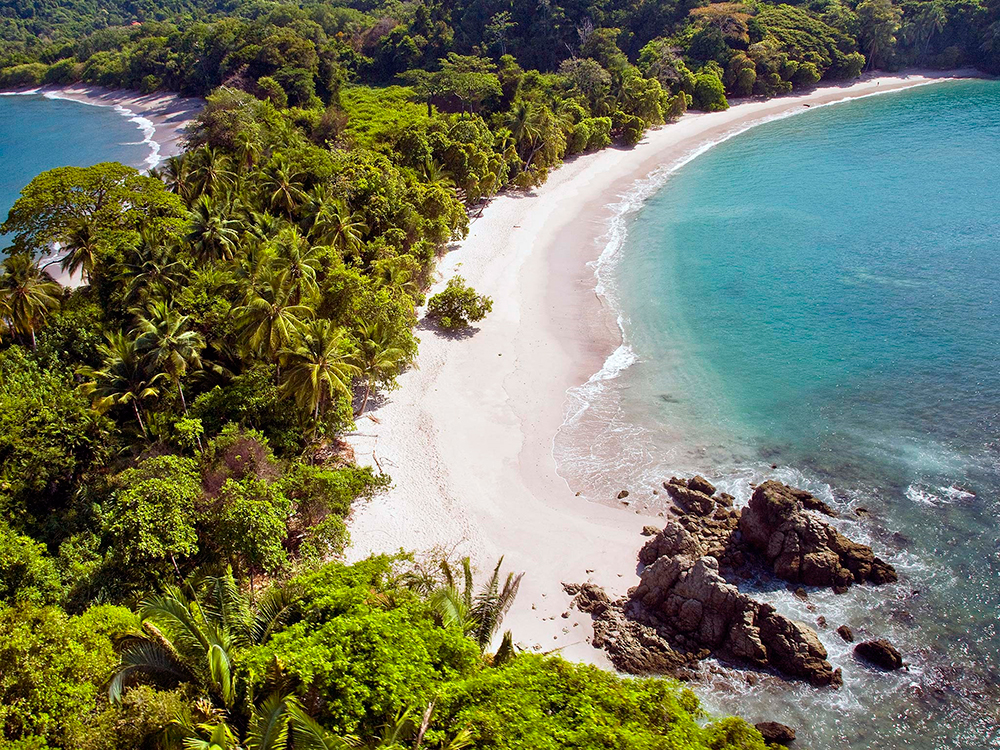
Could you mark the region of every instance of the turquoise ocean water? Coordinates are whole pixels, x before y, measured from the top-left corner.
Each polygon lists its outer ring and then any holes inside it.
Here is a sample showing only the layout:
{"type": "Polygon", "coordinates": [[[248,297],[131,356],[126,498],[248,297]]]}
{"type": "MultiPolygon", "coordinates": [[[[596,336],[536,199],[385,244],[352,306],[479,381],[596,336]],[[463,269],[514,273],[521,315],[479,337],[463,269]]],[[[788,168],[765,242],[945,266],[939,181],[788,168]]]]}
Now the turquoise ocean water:
{"type": "Polygon", "coordinates": [[[47,98],[40,94],[0,95],[0,215],[4,218],[26,184],[40,172],[60,166],[87,166],[106,161],[118,161],[139,168],[150,166],[151,147],[148,139],[152,129],[148,121],[132,119],[111,107],[93,106],[65,100],[47,98]]]}
{"type": "Polygon", "coordinates": [[[644,188],[649,196],[638,210],[640,194],[626,198],[599,270],[600,284],[620,313],[625,342],[599,375],[577,392],[555,447],[561,473],[590,499],[612,499],[623,486],[655,509],[654,486],[674,473],[702,472],[745,502],[750,483],[770,475],[821,493],[841,511],[840,530],[871,545],[901,571],[900,584],[878,589],[857,586],[845,595],[811,591],[808,604],[766,581],[749,586],[785,613],[815,626],[846,682],[838,692],[791,685],[765,676],[752,685],[726,678],[700,692],[714,710],[741,712],[752,720],[774,719],[798,727],[802,746],[813,748],[1000,748],[1000,197],[1000,81],[943,83],[809,110],[732,137],[644,188]],[[859,665],[833,630],[845,622],[863,638],[887,636],[902,649],[910,669],[886,675],[859,665]]]}

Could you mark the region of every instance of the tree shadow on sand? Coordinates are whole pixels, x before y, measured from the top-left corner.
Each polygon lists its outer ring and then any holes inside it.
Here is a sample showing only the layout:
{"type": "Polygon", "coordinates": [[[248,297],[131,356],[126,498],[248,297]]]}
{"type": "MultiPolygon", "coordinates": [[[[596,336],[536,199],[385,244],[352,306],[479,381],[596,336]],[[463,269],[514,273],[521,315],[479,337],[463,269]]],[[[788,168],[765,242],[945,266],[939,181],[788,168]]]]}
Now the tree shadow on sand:
{"type": "Polygon", "coordinates": [[[420,320],[416,326],[417,330],[425,331],[429,331],[442,338],[453,340],[462,340],[473,337],[480,330],[479,327],[470,325],[460,328],[445,328],[441,326],[433,319],[426,316],[420,320]]]}

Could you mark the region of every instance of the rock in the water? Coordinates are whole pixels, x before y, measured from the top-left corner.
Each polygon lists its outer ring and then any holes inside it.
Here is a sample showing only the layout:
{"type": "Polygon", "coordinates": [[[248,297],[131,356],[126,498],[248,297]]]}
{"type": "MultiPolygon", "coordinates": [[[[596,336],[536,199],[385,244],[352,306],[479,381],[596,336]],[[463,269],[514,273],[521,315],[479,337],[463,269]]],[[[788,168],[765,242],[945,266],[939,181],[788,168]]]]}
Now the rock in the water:
{"type": "Polygon", "coordinates": [[[781,723],[768,721],[755,724],[755,728],[759,731],[767,743],[775,743],[787,745],[795,740],[795,730],[781,723]]]}
{"type": "Polygon", "coordinates": [[[854,635],[852,629],[846,625],[842,625],[837,628],[836,633],[846,642],[851,644],[854,640],[854,635]]]}
{"type": "Polygon", "coordinates": [[[685,641],[756,666],[771,666],[788,675],[805,679],[816,685],[841,684],[840,676],[826,660],[827,653],[812,629],[780,615],[772,606],[758,602],[725,581],[718,573],[718,562],[714,557],[663,556],[644,570],[639,585],[632,594],[632,611],[683,636],[685,641]]]}
{"type": "Polygon", "coordinates": [[[703,477],[699,475],[697,475],[688,481],[687,485],[689,489],[711,496],[715,494],[716,488],[703,477]]]}
{"type": "Polygon", "coordinates": [[[630,491],[622,489],[618,494],[616,498],[620,500],[628,497],[629,496],[629,492],[630,491]]]}
{"type": "Polygon", "coordinates": [[[855,655],[868,662],[887,670],[893,670],[901,668],[903,664],[900,652],[886,639],[878,639],[859,643],[854,649],[855,655]]]}
{"type": "MultiPolygon", "coordinates": [[[[716,503],[712,498],[710,494],[691,488],[684,479],[672,478],[669,482],[665,482],[663,486],[671,497],[687,512],[703,516],[708,515],[715,509],[716,503]]],[[[706,486],[715,489],[705,481],[703,485],[699,484],[698,486],[706,486]]]]}
{"type": "Polygon", "coordinates": [[[740,516],[739,529],[745,542],[763,557],[774,573],[785,580],[809,585],[830,586],[840,589],[860,582],[884,583],[897,580],[893,567],[876,557],[869,547],[851,541],[827,524],[806,512],[801,499],[802,492],[776,481],[767,481],[756,487],[749,504],[740,516]]]}
{"type": "Polygon", "coordinates": [[[643,536],[654,536],[659,533],[659,529],[655,526],[651,525],[647,525],[643,527],[642,532],[641,532],[643,536]]]}

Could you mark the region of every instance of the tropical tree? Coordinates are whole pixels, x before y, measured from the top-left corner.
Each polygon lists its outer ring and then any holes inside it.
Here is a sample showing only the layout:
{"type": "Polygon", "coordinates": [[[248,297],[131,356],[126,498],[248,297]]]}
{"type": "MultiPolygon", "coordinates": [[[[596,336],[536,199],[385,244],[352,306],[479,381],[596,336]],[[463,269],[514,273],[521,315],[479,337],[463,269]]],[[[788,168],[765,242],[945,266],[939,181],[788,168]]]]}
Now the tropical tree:
{"type": "Polygon", "coordinates": [[[355,332],[356,349],[353,358],[353,363],[357,366],[360,376],[365,381],[365,390],[361,405],[355,416],[359,416],[364,413],[373,388],[377,384],[385,386],[391,384],[398,373],[406,357],[406,352],[395,343],[386,326],[380,321],[360,321],[355,332]]]}
{"type": "Polygon", "coordinates": [[[93,230],[90,220],[82,217],[77,217],[68,222],[64,233],[60,241],[60,251],[65,253],[60,261],[60,268],[71,275],[79,272],[83,278],[88,280],[94,269],[99,243],[97,234],[93,230]]]}
{"type": "Polygon", "coordinates": [[[50,313],[60,306],[61,286],[26,253],[16,253],[3,260],[0,276],[0,307],[9,318],[9,328],[18,334],[30,337],[32,349],[36,348],[36,332],[50,313]]]}
{"type": "MultiPolygon", "coordinates": [[[[196,723],[188,718],[178,717],[165,735],[187,750],[222,750],[248,748],[255,750],[320,749],[346,748],[349,741],[331,735],[308,715],[296,697],[282,690],[280,674],[271,676],[276,688],[257,701],[251,689],[237,680],[233,664],[238,651],[266,643],[286,622],[299,598],[290,587],[273,587],[256,601],[242,592],[229,569],[223,575],[188,581],[184,588],[168,586],[163,594],[146,599],[138,607],[142,630],[123,640],[120,664],[109,683],[108,694],[112,702],[119,703],[130,686],[149,683],[166,688],[187,682],[209,700],[194,706],[206,719],[196,723]]],[[[279,664],[271,672],[280,672],[279,664]]]]}
{"type": "Polygon", "coordinates": [[[867,56],[869,68],[876,67],[884,61],[896,43],[896,37],[902,13],[890,0],[864,0],[856,8],[860,23],[859,40],[867,56]]]}
{"type": "MultiPolygon", "coordinates": [[[[478,644],[483,653],[488,648],[515,598],[524,574],[508,573],[501,586],[500,570],[503,560],[501,556],[487,582],[476,593],[470,559],[466,557],[461,560],[461,580],[446,559],[440,565],[443,576],[443,584],[431,593],[429,602],[444,625],[457,625],[478,644]]],[[[493,658],[495,665],[504,662],[513,655],[513,642],[511,633],[508,629],[504,634],[500,647],[493,658]]]]}
{"type": "Polygon", "coordinates": [[[290,217],[298,207],[307,197],[303,189],[302,174],[296,171],[285,161],[277,158],[274,163],[266,172],[262,183],[262,187],[267,198],[267,206],[271,209],[290,217]]]}
{"type": "Polygon", "coordinates": [[[148,367],[165,375],[176,388],[186,415],[187,406],[182,384],[182,379],[189,370],[196,370],[202,368],[201,352],[206,345],[200,333],[189,329],[190,317],[173,311],[166,302],[158,300],[151,304],[146,314],[138,317],[135,331],[138,335],[137,348],[141,352],[148,367]]]}
{"type": "Polygon", "coordinates": [[[189,214],[187,239],[191,244],[193,253],[202,260],[223,259],[231,259],[235,252],[239,237],[239,222],[225,215],[213,200],[207,196],[201,196],[189,214]]]}
{"type": "Polygon", "coordinates": [[[190,167],[192,160],[185,154],[170,157],[164,162],[164,166],[155,172],[151,172],[165,183],[168,189],[182,198],[188,205],[196,188],[195,180],[190,167]]]}
{"type": "Polygon", "coordinates": [[[286,365],[285,382],[281,385],[284,397],[293,397],[302,410],[311,415],[314,432],[321,417],[338,394],[350,398],[352,379],[360,374],[359,368],[353,363],[354,355],[350,342],[342,329],[337,327],[330,320],[318,319],[310,322],[301,333],[296,346],[281,353],[286,365]]]}
{"type": "Polygon", "coordinates": [[[282,231],[276,238],[273,244],[276,254],[273,265],[278,275],[281,284],[289,289],[291,300],[297,304],[303,299],[311,297],[317,290],[317,274],[322,270],[322,255],[319,248],[311,246],[300,234],[296,227],[292,226],[282,231]]]}
{"type": "Polygon", "coordinates": [[[216,197],[223,194],[231,185],[236,176],[230,169],[231,163],[229,157],[224,153],[210,147],[206,146],[194,153],[194,163],[191,172],[192,182],[198,196],[216,197]]]}
{"type": "Polygon", "coordinates": [[[317,241],[331,246],[343,256],[355,254],[360,250],[364,236],[368,229],[361,215],[352,211],[344,200],[327,200],[318,211],[310,235],[317,241]]]}
{"type": "Polygon", "coordinates": [[[273,361],[283,349],[291,344],[306,319],[314,315],[312,308],[307,305],[293,303],[291,289],[283,282],[282,275],[270,268],[265,268],[258,283],[252,287],[243,305],[234,310],[238,335],[241,343],[249,351],[273,361]]]}
{"type": "Polygon", "coordinates": [[[116,405],[131,405],[142,433],[148,440],[148,434],[139,408],[143,402],[157,398],[159,394],[158,382],[166,376],[162,372],[151,375],[147,372],[137,340],[120,332],[106,334],[106,342],[97,348],[104,360],[100,368],[82,367],[77,371],[81,376],[91,379],[80,386],[82,392],[93,398],[93,408],[101,413],[116,405]]]}

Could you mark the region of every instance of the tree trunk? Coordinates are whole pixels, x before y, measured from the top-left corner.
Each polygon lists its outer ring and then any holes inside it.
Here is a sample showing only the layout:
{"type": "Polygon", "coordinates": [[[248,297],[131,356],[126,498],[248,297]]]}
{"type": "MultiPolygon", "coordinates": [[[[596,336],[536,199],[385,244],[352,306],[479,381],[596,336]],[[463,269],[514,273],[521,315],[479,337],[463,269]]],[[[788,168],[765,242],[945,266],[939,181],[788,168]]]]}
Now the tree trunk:
{"type": "Polygon", "coordinates": [[[32,351],[37,351],[37,344],[35,330],[32,325],[31,332],[31,345],[32,351]]]}
{"type": "Polygon", "coordinates": [[[137,420],[145,438],[148,442],[149,437],[137,406],[137,403],[135,399],[132,399],[132,403],[137,420]]]}
{"type": "Polygon", "coordinates": [[[182,403],[183,410],[186,417],[188,415],[188,411],[184,394],[182,386],[180,380],[178,380],[177,385],[179,393],[182,403]]]}
{"type": "Polygon", "coordinates": [[[366,386],[365,393],[362,404],[356,416],[359,417],[363,415],[371,393],[372,388],[371,387],[372,383],[370,377],[366,382],[366,386]]]}

